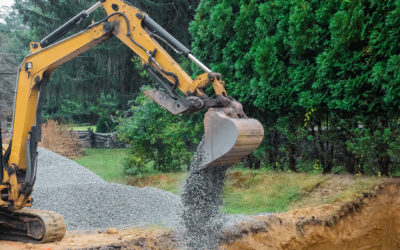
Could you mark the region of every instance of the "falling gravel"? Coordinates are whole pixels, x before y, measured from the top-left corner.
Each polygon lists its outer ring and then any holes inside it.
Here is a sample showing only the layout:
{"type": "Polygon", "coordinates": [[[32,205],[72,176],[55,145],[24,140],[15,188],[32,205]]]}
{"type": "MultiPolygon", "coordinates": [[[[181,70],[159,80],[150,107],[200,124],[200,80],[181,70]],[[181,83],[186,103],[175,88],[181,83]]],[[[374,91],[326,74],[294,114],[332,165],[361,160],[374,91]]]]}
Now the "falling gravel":
{"type": "Polygon", "coordinates": [[[117,184],[108,183],[90,171],[76,163],[70,160],[45,149],[39,149],[38,167],[37,178],[33,195],[34,200],[32,208],[56,211],[63,215],[68,230],[86,230],[86,229],[129,226],[142,226],[161,225],[170,228],[177,228],[179,221],[179,211],[181,211],[181,202],[179,196],[166,191],[154,188],[140,188],[117,184]]]}
{"type": "Polygon", "coordinates": [[[186,249],[219,249],[219,238],[224,224],[229,218],[225,214],[221,213],[220,209],[223,203],[222,193],[227,167],[215,167],[199,170],[202,161],[203,151],[203,140],[199,145],[197,150],[193,158],[190,168],[190,172],[181,196],[183,207],[181,234],[186,249]]]}

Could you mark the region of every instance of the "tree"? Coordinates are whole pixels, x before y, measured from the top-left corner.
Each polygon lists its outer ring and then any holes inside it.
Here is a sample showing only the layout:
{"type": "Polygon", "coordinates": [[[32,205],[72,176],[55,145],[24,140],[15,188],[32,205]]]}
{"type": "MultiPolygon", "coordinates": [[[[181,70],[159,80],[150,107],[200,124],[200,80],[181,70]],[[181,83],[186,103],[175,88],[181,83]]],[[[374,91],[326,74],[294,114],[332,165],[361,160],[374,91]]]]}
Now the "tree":
{"type": "Polygon", "coordinates": [[[7,53],[8,49],[11,45],[11,39],[8,34],[8,29],[6,25],[0,22],[0,121],[2,129],[5,129],[7,120],[11,120],[11,115],[12,113],[15,84],[16,76],[18,67],[15,59],[15,55],[11,53],[7,53]]]}
{"type": "Polygon", "coordinates": [[[189,29],[194,38],[193,51],[198,57],[212,65],[213,70],[221,72],[226,79],[228,92],[243,103],[249,116],[257,117],[266,127],[266,136],[263,144],[264,154],[257,152],[257,156],[267,165],[286,165],[292,170],[299,170],[299,161],[315,161],[322,165],[324,172],[330,172],[335,165],[344,165],[351,172],[375,169],[386,175],[394,172],[395,167],[399,167],[398,156],[394,156],[400,145],[395,139],[399,132],[398,124],[400,119],[398,63],[400,49],[398,41],[400,24],[398,15],[400,6],[396,1],[362,0],[349,1],[341,0],[318,1],[314,0],[293,0],[261,1],[253,0],[227,1],[203,0],[189,29]],[[374,147],[358,147],[360,140],[375,143],[374,147]],[[312,148],[305,146],[305,141],[311,142],[312,148]]]}
{"type": "MultiPolygon", "coordinates": [[[[136,55],[117,39],[111,39],[105,43],[101,44],[68,63],[64,64],[56,71],[52,75],[47,94],[47,100],[44,107],[44,115],[49,118],[66,119],[72,122],[86,122],[95,123],[100,116],[101,110],[93,107],[99,107],[99,97],[102,93],[111,94],[117,103],[113,111],[126,109],[128,100],[134,99],[140,91],[140,87],[146,83],[141,76],[139,71],[135,70],[135,63],[131,59],[136,55]]],[[[27,54],[30,41],[38,41],[60,26],[78,13],[94,4],[93,0],[82,0],[73,2],[65,0],[56,1],[40,0],[15,0],[13,18],[8,18],[7,25],[11,27],[15,19],[21,19],[26,29],[18,33],[11,30],[16,42],[10,50],[19,54],[19,61],[27,54]]],[[[194,10],[198,1],[176,1],[172,2],[164,0],[154,1],[148,0],[144,1],[127,1],[144,10],[163,26],[185,44],[189,44],[189,35],[187,27],[194,14],[194,10]]],[[[90,25],[92,20],[88,19],[83,21],[67,35],[75,34],[90,25]]],[[[99,9],[90,16],[94,20],[100,20],[105,17],[104,11],[99,9]]]]}

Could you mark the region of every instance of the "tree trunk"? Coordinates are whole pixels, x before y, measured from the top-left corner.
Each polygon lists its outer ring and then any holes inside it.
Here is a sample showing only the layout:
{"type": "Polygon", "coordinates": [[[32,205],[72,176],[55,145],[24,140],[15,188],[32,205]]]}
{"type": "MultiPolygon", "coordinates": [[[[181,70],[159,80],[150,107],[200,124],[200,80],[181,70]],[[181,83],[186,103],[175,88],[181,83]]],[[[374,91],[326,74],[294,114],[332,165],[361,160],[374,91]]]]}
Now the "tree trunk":
{"type": "Polygon", "coordinates": [[[291,171],[296,172],[297,172],[297,166],[296,168],[297,163],[296,156],[296,145],[291,143],[290,145],[289,143],[289,167],[291,171]]]}

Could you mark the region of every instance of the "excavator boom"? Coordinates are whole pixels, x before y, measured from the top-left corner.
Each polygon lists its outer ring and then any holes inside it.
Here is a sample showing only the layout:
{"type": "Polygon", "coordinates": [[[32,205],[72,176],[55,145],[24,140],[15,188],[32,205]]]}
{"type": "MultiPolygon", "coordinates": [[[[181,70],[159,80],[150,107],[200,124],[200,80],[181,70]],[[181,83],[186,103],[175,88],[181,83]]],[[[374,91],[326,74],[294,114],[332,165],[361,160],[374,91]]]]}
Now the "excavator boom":
{"type": "Polygon", "coordinates": [[[20,240],[28,238],[35,242],[58,240],[62,237],[65,227],[61,216],[50,212],[18,211],[32,205],[31,196],[36,177],[37,163],[37,145],[41,138],[41,113],[46,89],[51,73],[64,63],[112,37],[116,37],[133,51],[141,58],[143,66],[162,90],[154,89],[145,93],[157,103],[174,114],[189,113],[208,109],[204,122],[205,128],[204,159],[201,167],[229,166],[234,164],[257,148],[263,139],[263,127],[257,120],[247,118],[243,111],[241,104],[227,94],[221,75],[212,71],[191,54],[191,51],[178,41],[145,13],[122,0],[101,0],[89,8],[81,12],[39,42],[30,42],[31,54],[27,55],[20,67],[17,80],[17,90],[14,111],[11,143],[2,153],[0,159],[0,234],[12,232],[19,235],[13,238],[20,240]],[[174,51],[185,56],[205,72],[193,80],[158,42],[171,46],[174,51]],[[79,33],[64,39],[63,36],[94,11],[102,6],[107,16],[102,20],[94,23],[79,33]],[[216,98],[208,97],[204,90],[210,84],[213,88],[216,98]],[[46,225],[48,218],[57,218],[50,223],[59,225],[51,227],[46,225]],[[45,231],[53,227],[53,232],[45,231]]]}

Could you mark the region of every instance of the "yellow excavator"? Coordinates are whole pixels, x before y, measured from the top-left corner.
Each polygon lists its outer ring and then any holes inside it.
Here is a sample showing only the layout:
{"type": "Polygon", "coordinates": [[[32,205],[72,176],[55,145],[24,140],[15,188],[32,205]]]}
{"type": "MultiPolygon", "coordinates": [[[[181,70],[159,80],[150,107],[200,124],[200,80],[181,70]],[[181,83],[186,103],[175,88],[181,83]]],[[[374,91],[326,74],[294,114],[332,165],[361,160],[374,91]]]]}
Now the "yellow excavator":
{"type": "Polygon", "coordinates": [[[12,137],[9,145],[3,145],[0,138],[2,149],[0,156],[0,239],[39,243],[58,241],[64,237],[65,225],[62,216],[56,212],[29,209],[32,205],[32,193],[35,181],[37,168],[37,145],[41,138],[41,114],[46,89],[51,73],[61,65],[95,46],[115,36],[130,48],[141,58],[143,66],[162,90],[153,89],[144,93],[173,114],[191,113],[202,110],[207,110],[204,120],[205,132],[202,168],[226,166],[232,165],[255,150],[261,143],[264,133],[262,125],[257,120],[248,118],[243,111],[242,105],[227,94],[220,74],[212,71],[192,55],[190,50],[178,41],[145,13],[122,0],[101,0],[90,8],[81,12],[40,41],[30,43],[30,54],[26,56],[19,68],[12,126],[12,137]],[[169,46],[176,52],[185,56],[205,71],[193,80],[166,51],[159,43],[169,46]],[[94,11],[100,7],[104,8],[107,16],[100,21],[94,23],[80,32],[63,40],[63,36],[94,11]],[[207,96],[204,89],[211,84],[216,97],[207,96]]]}

